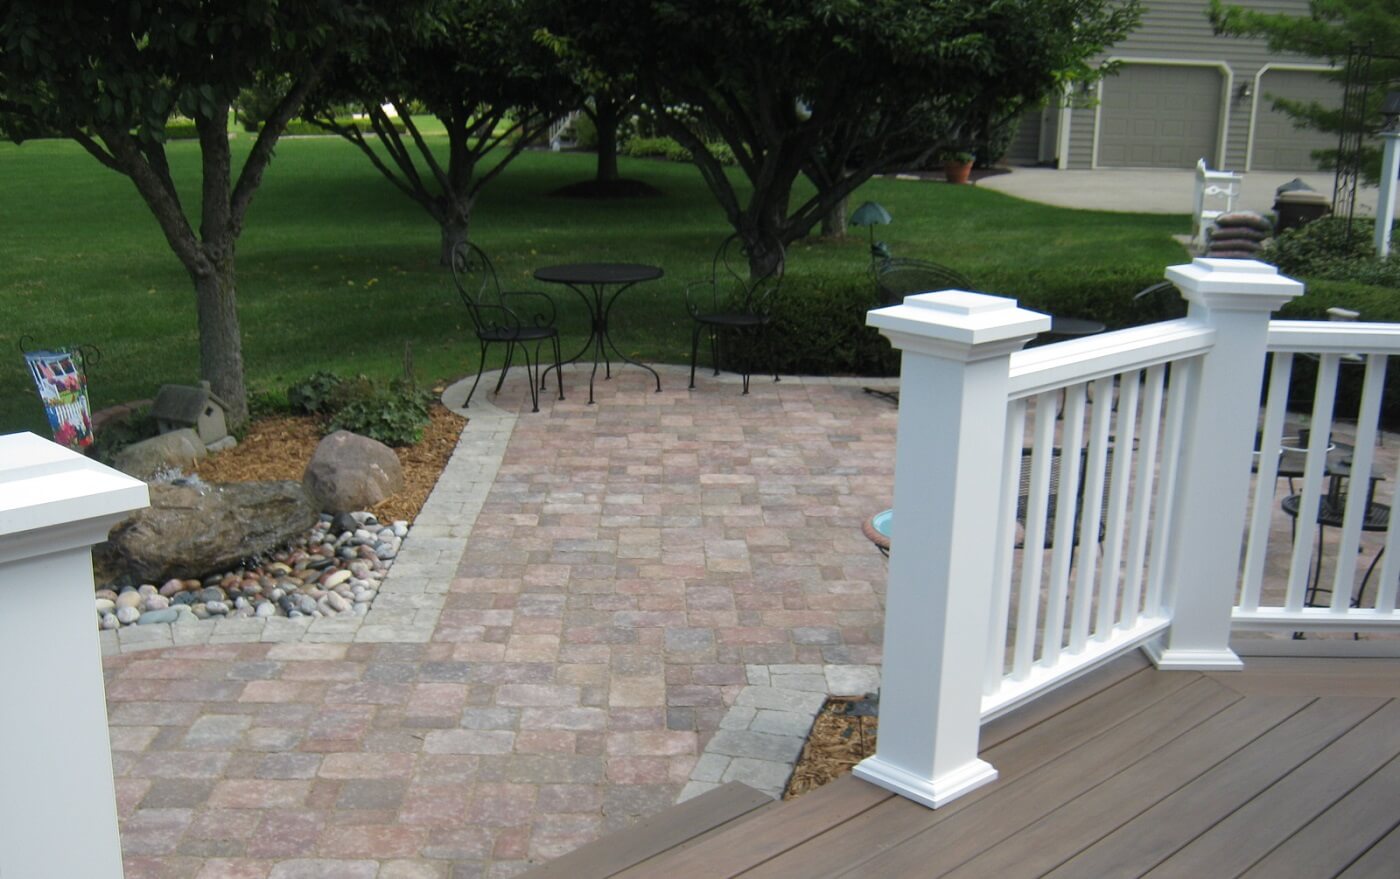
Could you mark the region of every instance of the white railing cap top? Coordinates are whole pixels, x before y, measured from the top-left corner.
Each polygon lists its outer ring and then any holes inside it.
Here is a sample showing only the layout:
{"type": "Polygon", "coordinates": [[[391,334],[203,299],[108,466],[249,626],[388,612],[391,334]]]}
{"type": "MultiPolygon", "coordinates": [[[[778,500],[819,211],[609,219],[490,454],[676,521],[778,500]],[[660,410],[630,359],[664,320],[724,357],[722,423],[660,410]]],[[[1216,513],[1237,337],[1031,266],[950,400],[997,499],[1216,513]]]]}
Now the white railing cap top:
{"type": "Polygon", "coordinates": [[[1250,294],[1288,299],[1301,295],[1304,289],[1302,283],[1279,273],[1276,267],[1258,260],[1197,257],[1190,264],[1171,266],[1166,269],[1166,277],[1180,287],[1189,300],[1192,293],[1211,294],[1250,294]]]}
{"type": "Polygon", "coordinates": [[[1050,317],[1041,313],[1021,308],[1015,299],[957,289],[909,295],[902,304],[869,311],[867,323],[883,330],[972,346],[1032,336],[1050,329],[1050,317]]]}
{"type": "Polygon", "coordinates": [[[145,483],[28,432],[0,436],[0,537],[79,520],[128,512],[148,505],[148,490],[145,483]]]}

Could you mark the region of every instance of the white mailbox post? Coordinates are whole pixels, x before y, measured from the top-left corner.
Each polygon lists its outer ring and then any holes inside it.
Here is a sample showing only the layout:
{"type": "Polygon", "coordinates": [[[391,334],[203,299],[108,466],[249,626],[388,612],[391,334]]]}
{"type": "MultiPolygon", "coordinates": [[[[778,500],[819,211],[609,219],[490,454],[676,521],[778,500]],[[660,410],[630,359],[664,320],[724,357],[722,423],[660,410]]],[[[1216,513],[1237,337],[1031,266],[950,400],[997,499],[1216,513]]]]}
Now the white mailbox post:
{"type": "Polygon", "coordinates": [[[132,511],[148,505],[147,485],[32,434],[0,435],[0,877],[83,877],[87,879],[120,879],[123,874],[104,689],[94,606],[91,547],[105,539],[110,528],[132,511]]]}

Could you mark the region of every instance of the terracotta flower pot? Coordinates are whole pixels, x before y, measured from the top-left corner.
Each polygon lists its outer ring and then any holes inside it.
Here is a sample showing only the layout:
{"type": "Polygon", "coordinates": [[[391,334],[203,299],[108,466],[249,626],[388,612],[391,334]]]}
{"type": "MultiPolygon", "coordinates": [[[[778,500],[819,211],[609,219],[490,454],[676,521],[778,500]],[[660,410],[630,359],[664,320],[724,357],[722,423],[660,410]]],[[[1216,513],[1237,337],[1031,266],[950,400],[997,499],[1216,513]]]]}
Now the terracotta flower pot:
{"type": "Polygon", "coordinates": [[[973,162],[969,161],[963,162],[949,160],[944,163],[945,178],[947,182],[957,184],[964,184],[968,183],[973,162]]]}

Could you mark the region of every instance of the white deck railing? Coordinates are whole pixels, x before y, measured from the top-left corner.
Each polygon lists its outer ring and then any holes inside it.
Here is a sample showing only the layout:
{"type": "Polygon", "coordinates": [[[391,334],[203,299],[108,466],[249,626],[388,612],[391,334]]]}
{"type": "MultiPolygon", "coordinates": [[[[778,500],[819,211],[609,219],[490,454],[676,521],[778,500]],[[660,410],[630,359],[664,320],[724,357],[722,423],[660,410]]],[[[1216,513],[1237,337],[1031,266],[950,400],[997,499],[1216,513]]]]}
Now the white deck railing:
{"type": "MultiPolygon", "coordinates": [[[[1020,351],[1050,321],[1001,297],[953,291],[912,295],[904,304],[871,312],[870,320],[903,352],[902,370],[878,753],[857,766],[856,775],[934,807],[995,778],[995,769],[976,756],[979,724],[1140,645],[1160,668],[1230,670],[1243,666],[1228,644],[1233,625],[1286,630],[1400,628],[1395,602],[1400,573],[1400,527],[1384,532],[1385,553],[1367,600],[1355,608],[1357,565],[1333,564],[1327,607],[1308,607],[1308,574],[1317,570],[1309,526],[1292,545],[1276,478],[1293,353],[1320,354],[1312,437],[1297,498],[1296,521],[1314,523],[1326,502],[1345,507],[1331,558],[1356,558],[1366,512],[1382,502],[1366,492],[1338,493],[1340,463],[1327,455],[1339,358],[1359,352],[1367,357],[1351,469],[1369,473],[1373,464],[1386,355],[1400,350],[1400,327],[1374,324],[1270,322],[1271,312],[1302,292],[1302,285],[1255,261],[1201,259],[1166,270],[1190,304],[1188,318],[1020,351]],[[1255,446],[1266,360],[1273,351],[1272,383],[1258,455],[1255,446]],[[1273,585],[1267,562],[1278,557],[1282,539],[1288,572],[1273,585]]],[[[1400,471],[1381,485],[1400,484],[1400,471]]]]}
{"type": "Polygon", "coordinates": [[[1161,633],[1169,622],[1162,601],[1171,490],[1180,449],[1186,396],[1199,358],[1213,343],[1213,330],[1183,320],[1015,352],[1011,360],[991,622],[982,707],[983,719],[999,715],[1058,682],[1161,633]]]}
{"type": "Polygon", "coordinates": [[[1400,324],[1275,321],[1270,324],[1268,347],[1273,356],[1259,442],[1257,470],[1238,601],[1233,613],[1235,627],[1284,631],[1332,630],[1359,631],[1400,628],[1400,615],[1396,615],[1396,586],[1400,579],[1400,530],[1390,520],[1391,501],[1400,473],[1380,463],[1378,449],[1384,380],[1389,357],[1400,352],[1400,324]],[[1315,374],[1311,404],[1304,412],[1288,412],[1290,397],[1296,411],[1300,406],[1295,364],[1309,363],[1308,372],[1315,374]],[[1338,388],[1361,388],[1353,423],[1336,420],[1338,388]],[[1290,503],[1288,530],[1278,527],[1283,503],[1290,503]],[[1371,474],[1358,484],[1351,475],[1371,474]],[[1306,424],[1308,443],[1299,444],[1306,424]],[[1329,526],[1334,540],[1325,540],[1329,526]]]}

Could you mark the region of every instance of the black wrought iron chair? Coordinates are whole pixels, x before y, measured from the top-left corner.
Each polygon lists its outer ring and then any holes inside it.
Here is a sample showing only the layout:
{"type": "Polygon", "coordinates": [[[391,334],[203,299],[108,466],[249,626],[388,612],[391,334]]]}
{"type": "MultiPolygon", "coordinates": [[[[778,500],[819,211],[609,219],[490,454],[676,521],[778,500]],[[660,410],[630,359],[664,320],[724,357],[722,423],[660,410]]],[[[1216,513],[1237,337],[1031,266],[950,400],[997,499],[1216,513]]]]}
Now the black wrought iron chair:
{"type": "MultiPolygon", "coordinates": [[[[871,271],[875,283],[877,300],[882,307],[902,304],[905,297],[912,294],[950,289],[971,290],[971,283],[967,278],[951,268],[929,261],[911,258],[893,258],[883,242],[876,242],[872,247],[872,262],[871,271]],[[879,255],[885,258],[876,260],[879,255]]],[[[865,392],[898,405],[899,392],[865,386],[865,392]]]]}
{"type": "MultiPolygon", "coordinates": [[[[781,287],[785,259],[781,246],[776,244],[777,256],[775,267],[767,274],[756,278],[750,277],[748,251],[740,237],[736,234],[725,239],[714,256],[709,277],[688,284],[685,289],[686,305],[693,321],[691,370],[689,387],[693,390],[701,333],[708,333],[715,376],[720,373],[721,335],[724,330],[750,338],[750,349],[765,335],[773,320],[771,308],[781,287]]],[[[749,394],[752,351],[741,360],[743,394],[749,394]]],[[[769,349],[770,360],[776,363],[775,351],[769,349]]],[[[774,381],[780,380],[775,367],[774,381]]]]}
{"type": "Polygon", "coordinates": [[[971,290],[971,282],[963,275],[947,266],[924,260],[909,258],[890,258],[876,264],[874,270],[877,298],[882,306],[898,305],[903,302],[904,297],[916,293],[954,289],[971,290]]]}
{"type": "Polygon", "coordinates": [[[546,293],[535,291],[502,291],[493,265],[484,252],[474,244],[463,242],[453,248],[451,266],[454,283],[470,315],[480,347],[480,363],[477,376],[463,406],[468,406],[484,371],[488,349],[495,343],[504,343],[506,347],[504,362],[494,393],[498,394],[512,363],[518,346],[524,359],[529,381],[533,412],[539,412],[540,370],[540,348],[547,340],[553,349],[554,367],[558,384],[559,399],[563,400],[560,340],[556,324],[557,312],[553,301],[546,293]],[[529,344],[534,344],[535,353],[532,369],[529,344]]]}

